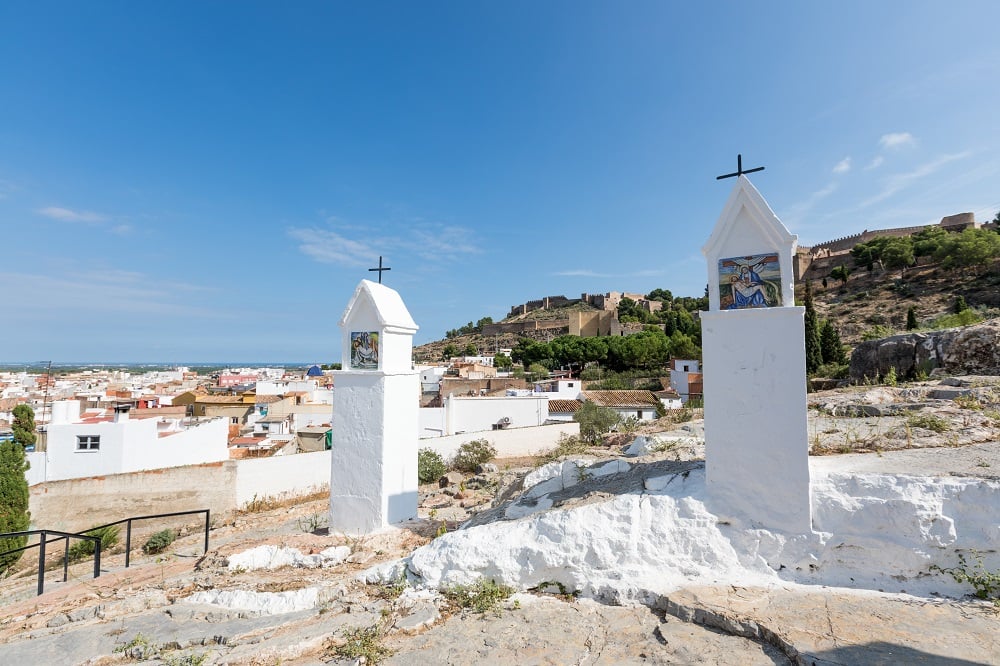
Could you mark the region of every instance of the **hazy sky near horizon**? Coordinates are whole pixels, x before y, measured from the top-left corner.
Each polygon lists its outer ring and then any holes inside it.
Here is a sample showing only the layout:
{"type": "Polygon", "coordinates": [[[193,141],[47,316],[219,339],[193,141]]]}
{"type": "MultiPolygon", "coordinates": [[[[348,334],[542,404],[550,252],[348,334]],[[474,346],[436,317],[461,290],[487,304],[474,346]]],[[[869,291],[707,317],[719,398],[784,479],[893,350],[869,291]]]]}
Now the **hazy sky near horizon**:
{"type": "Polygon", "coordinates": [[[390,268],[383,281],[399,291],[419,326],[418,345],[486,315],[501,320],[513,304],[548,295],[668,288],[676,295],[701,295],[708,278],[701,250],[735,181],[714,178],[735,170],[738,152],[746,167],[767,166],[749,178],[804,246],[872,228],[925,224],[968,210],[985,222],[999,210],[1000,2],[570,2],[66,2],[11,0],[0,4],[0,293],[4,294],[0,361],[339,361],[340,316],[355,287],[382,255],[390,268]]]}

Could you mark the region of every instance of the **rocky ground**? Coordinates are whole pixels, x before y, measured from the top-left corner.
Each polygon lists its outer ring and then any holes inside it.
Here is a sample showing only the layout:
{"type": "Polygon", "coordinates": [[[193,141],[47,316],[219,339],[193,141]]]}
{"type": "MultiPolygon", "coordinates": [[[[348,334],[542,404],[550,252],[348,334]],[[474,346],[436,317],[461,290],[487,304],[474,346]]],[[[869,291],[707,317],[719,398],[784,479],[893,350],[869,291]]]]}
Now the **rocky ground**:
{"type": "MultiPolygon", "coordinates": [[[[103,576],[91,580],[89,563],[71,566],[69,583],[61,583],[61,570],[48,572],[45,595],[36,598],[34,574],[27,570],[0,583],[0,664],[282,664],[359,663],[362,654],[392,664],[427,663],[607,664],[656,663],[838,664],[891,663],[1000,663],[1000,617],[991,603],[797,585],[762,588],[751,585],[682,589],[638,606],[615,606],[579,598],[552,584],[506,596],[503,591],[484,587],[470,602],[397,584],[362,582],[373,566],[394,561],[467,521],[486,520],[493,507],[518,496],[524,476],[542,460],[495,460],[496,468],[422,487],[418,521],[369,537],[328,536],[324,528],[327,498],[317,497],[288,506],[259,505],[213,526],[209,553],[201,553],[201,537],[195,530],[158,557],[135,553],[129,570],[119,552],[102,560],[103,576]]],[[[809,443],[819,465],[834,469],[1000,478],[1000,385],[976,377],[895,387],[861,387],[809,394],[809,443]]],[[[562,501],[585,503],[644,484],[643,478],[697,464],[704,454],[703,425],[696,411],[685,411],[595,448],[569,448],[561,453],[600,460],[608,476],[586,479],[562,501]],[[618,474],[612,466],[625,459],[645,463],[618,474]]]]}

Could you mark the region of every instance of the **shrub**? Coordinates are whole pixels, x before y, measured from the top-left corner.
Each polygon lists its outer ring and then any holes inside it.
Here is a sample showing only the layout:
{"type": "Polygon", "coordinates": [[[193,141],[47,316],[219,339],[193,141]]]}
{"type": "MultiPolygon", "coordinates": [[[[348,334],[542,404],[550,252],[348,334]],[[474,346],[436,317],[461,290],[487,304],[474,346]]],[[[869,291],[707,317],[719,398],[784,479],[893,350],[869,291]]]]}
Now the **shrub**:
{"type": "Polygon", "coordinates": [[[968,308],[956,314],[943,315],[936,318],[929,323],[928,328],[932,330],[961,327],[981,322],[983,318],[979,313],[974,310],[968,308]]]}
{"type": "MultiPolygon", "coordinates": [[[[111,525],[106,527],[94,528],[81,533],[90,536],[99,537],[101,545],[102,554],[119,542],[120,530],[120,525],[111,525]]],[[[90,540],[80,540],[70,546],[68,550],[68,558],[70,562],[75,562],[94,554],[95,551],[94,542],[90,540]]]]}
{"type": "Polygon", "coordinates": [[[862,339],[865,341],[880,339],[894,335],[895,331],[891,328],[880,324],[872,327],[872,328],[865,330],[862,334],[862,339]]]}
{"type": "Polygon", "coordinates": [[[148,555],[156,554],[161,552],[167,548],[177,537],[177,533],[171,529],[166,529],[152,535],[143,546],[142,550],[148,555]]]}
{"type": "Polygon", "coordinates": [[[497,455],[496,449],[485,439],[479,439],[464,443],[459,448],[452,461],[452,467],[458,471],[469,472],[475,472],[479,466],[489,461],[497,455]]]}
{"type": "Polygon", "coordinates": [[[442,457],[435,451],[429,448],[421,448],[418,452],[418,478],[420,483],[428,483],[435,482],[446,473],[447,469],[446,465],[442,457]]]}
{"type": "Polygon", "coordinates": [[[588,451],[588,445],[579,438],[579,437],[562,433],[559,437],[555,448],[545,453],[541,457],[541,463],[545,464],[562,458],[568,456],[584,454],[588,451]]]}

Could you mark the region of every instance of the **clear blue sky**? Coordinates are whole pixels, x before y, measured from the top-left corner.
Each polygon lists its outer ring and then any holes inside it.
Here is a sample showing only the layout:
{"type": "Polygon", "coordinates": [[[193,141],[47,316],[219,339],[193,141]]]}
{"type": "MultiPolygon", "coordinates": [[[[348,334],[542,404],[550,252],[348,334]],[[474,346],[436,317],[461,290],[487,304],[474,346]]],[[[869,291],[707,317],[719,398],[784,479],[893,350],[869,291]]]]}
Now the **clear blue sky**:
{"type": "Polygon", "coordinates": [[[385,283],[400,291],[420,329],[417,344],[484,315],[500,320],[513,304],[546,295],[667,288],[677,295],[701,295],[707,274],[700,252],[733,184],[714,177],[734,170],[738,151],[747,167],[767,165],[750,179],[805,246],[869,228],[923,224],[966,210],[988,221],[1000,207],[1000,3],[996,2],[406,2],[60,2],[10,0],[0,3],[0,290],[4,297],[0,361],[339,361],[339,318],[357,283],[385,256],[385,283]]]}

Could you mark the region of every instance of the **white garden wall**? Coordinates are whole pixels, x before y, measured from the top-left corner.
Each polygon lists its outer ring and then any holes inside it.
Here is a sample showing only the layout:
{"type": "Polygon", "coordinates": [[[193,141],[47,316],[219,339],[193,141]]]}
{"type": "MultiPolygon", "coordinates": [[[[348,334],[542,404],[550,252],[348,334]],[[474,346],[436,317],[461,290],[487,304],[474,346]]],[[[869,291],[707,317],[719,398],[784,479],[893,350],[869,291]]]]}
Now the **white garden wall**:
{"type": "Polygon", "coordinates": [[[445,458],[453,457],[463,443],[478,439],[485,439],[498,450],[497,459],[535,455],[554,448],[562,435],[579,436],[579,424],[574,422],[503,430],[489,430],[477,432],[468,432],[463,434],[423,439],[419,442],[420,448],[430,448],[445,458]]]}
{"type": "Polygon", "coordinates": [[[329,489],[331,451],[319,451],[259,459],[247,459],[236,461],[236,480],[235,497],[236,507],[240,507],[257,497],[290,497],[309,494],[329,489]]]}

